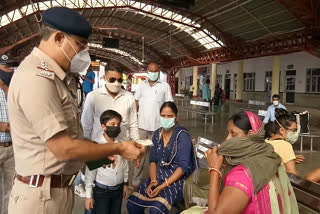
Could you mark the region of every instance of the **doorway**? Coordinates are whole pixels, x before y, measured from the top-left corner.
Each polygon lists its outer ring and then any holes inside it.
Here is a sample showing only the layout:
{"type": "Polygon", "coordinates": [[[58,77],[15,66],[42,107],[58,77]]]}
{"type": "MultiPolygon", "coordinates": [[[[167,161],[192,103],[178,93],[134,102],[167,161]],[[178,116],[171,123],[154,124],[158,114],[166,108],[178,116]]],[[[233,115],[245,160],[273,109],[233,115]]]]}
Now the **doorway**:
{"type": "Polygon", "coordinates": [[[230,99],[230,95],[231,81],[231,76],[230,74],[226,74],[225,77],[225,93],[226,99],[230,99]]]}
{"type": "Polygon", "coordinates": [[[295,90],[296,74],[296,70],[290,70],[286,71],[286,88],[285,86],[286,92],[285,90],[286,96],[286,103],[292,103],[292,105],[295,101],[295,90]]]}

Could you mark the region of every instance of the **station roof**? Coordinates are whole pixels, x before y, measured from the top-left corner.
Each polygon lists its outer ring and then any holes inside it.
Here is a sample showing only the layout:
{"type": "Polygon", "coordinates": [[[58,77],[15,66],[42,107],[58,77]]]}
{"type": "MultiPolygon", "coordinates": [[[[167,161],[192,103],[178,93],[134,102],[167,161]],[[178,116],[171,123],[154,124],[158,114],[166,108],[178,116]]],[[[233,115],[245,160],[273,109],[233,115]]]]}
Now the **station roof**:
{"type": "Polygon", "coordinates": [[[164,67],[168,67],[168,62],[179,58],[194,54],[227,47],[233,47],[240,44],[304,29],[319,24],[319,17],[305,17],[302,12],[297,10],[297,2],[301,2],[306,7],[311,4],[320,5],[319,1],[306,0],[302,1],[296,0],[199,0],[192,6],[188,8],[177,7],[173,5],[163,4],[163,1],[129,0],[1,0],[0,5],[0,50],[4,52],[8,51],[12,55],[21,59],[27,55],[38,42],[38,35],[41,24],[41,13],[50,7],[57,6],[64,6],[76,9],[89,20],[94,29],[93,34],[90,38],[90,53],[104,60],[110,59],[132,71],[138,71],[150,61],[157,61],[164,67]],[[120,50],[102,48],[102,37],[120,38],[120,50]]]}

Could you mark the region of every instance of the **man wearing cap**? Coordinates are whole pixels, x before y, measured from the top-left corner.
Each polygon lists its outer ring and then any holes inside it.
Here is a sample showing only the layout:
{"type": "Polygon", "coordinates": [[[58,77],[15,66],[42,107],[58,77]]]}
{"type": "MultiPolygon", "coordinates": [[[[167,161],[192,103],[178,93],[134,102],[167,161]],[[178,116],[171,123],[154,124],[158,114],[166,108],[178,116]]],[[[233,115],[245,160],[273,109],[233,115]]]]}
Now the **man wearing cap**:
{"type": "Polygon", "coordinates": [[[38,48],[34,48],[30,55],[28,55],[20,65],[12,79],[9,91],[8,102],[14,153],[15,151],[16,176],[9,201],[9,214],[31,214],[35,213],[58,214],[71,214],[74,200],[73,180],[77,172],[83,165],[83,161],[90,161],[100,159],[104,159],[108,156],[118,154],[129,160],[134,160],[143,155],[143,148],[134,142],[124,142],[116,144],[98,144],[92,141],[83,139],[77,107],[69,88],[67,74],[86,71],[91,62],[87,48],[88,38],[92,31],[90,24],[78,13],[74,10],[62,7],[57,7],[49,9],[43,13],[42,19],[44,23],[40,33],[41,40],[38,48]]]}
{"type": "Polygon", "coordinates": [[[12,142],[10,132],[10,127],[8,114],[7,97],[8,88],[13,74],[13,65],[16,61],[14,59],[10,59],[7,55],[0,55],[0,186],[0,201],[0,214],[7,214],[8,210],[8,204],[10,193],[12,186],[12,180],[14,176],[14,158],[13,153],[12,142]]]}

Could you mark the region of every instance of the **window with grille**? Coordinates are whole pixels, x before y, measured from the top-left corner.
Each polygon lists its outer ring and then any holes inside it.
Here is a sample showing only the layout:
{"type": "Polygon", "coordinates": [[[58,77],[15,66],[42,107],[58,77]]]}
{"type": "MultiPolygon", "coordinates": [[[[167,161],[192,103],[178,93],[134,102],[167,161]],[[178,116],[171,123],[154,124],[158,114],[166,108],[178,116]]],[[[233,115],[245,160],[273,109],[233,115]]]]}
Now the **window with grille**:
{"type": "Polygon", "coordinates": [[[314,68],[312,69],[307,69],[306,82],[306,92],[315,93],[320,93],[320,68],[314,68]]]}
{"type": "Polygon", "coordinates": [[[243,81],[244,81],[243,87],[244,85],[244,91],[254,91],[255,89],[255,73],[246,73],[242,74],[244,75],[243,81]]]}
{"type": "Polygon", "coordinates": [[[272,71],[266,71],[265,74],[265,91],[269,92],[270,91],[272,90],[272,71]]]}

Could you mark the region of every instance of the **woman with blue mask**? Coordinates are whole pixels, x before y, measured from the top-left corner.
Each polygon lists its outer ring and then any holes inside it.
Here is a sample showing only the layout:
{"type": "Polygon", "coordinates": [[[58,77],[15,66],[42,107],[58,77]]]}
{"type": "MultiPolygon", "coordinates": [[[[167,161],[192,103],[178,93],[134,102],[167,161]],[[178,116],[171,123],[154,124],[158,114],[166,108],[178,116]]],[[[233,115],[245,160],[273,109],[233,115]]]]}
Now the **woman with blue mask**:
{"type": "Polygon", "coordinates": [[[172,102],[165,102],[160,109],[160,124],[161,128],[155,131],[152,139],[153,143],[150,154],[149,179],[140,185],[138,192],[134,192],[128,199],[127,207],[129,214],[143,214],[145,208],[150,208],[150,214],[159,213],[169,213],[171,207],[178,203],[183,201],[183,189],[184,181],[194,170],[196,166],[193,143],[190,135],[186,129],[177,124],[177,115],[178,111],[176,105],[172,102]]]}
{"type": "Polygon", "coordinates": [[[295,113],[290,114],[284,109],[275,109],[275,121],[271,122],[271,121],[265,125],[266,137],[265,135],[266,140],[265,141],[270,144],[274,147],[274,151],[279,155],[282,161],[282,165],[284,165],[287,172],[289,172],[293,174],[297,174],[296,163],[302,162],[305,158],[301,155],[295,155],[292,145],[298,140],[299,134],[297,130],[297,125],[295,113]]]}

